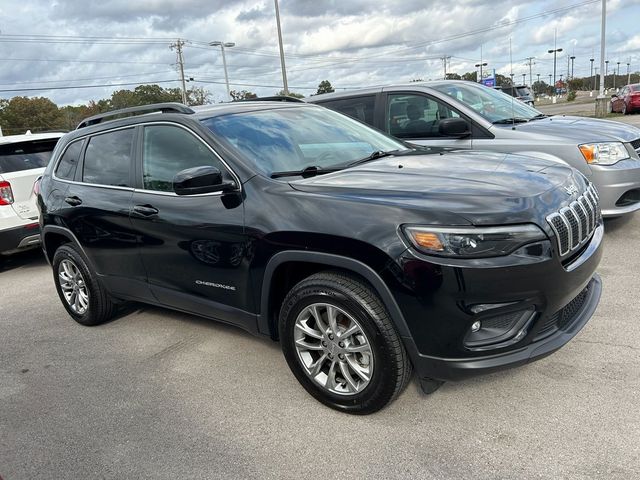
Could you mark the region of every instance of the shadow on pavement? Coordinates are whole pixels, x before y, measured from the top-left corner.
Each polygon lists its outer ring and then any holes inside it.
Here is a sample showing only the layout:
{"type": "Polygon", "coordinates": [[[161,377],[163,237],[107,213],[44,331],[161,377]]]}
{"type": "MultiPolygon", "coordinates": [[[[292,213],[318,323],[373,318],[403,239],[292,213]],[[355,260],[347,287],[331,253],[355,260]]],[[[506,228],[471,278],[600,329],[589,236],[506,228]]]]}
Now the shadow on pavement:
{"type": "Polygon", "coordinates": [[[9,271],[20,268],[30,268],[38,266],[39,267],[46,264],[46,260],[42,251],[40,248],[35,248],[30,250],[10,255],[0,255],[0,273],[9,271]]]}
{"type": "Polygon", "coordinates": [[[626,228],[627,224],[634,218],[634,214],[628,214],[620,217],[613,218],[609,218],[604,220],[605,234],[617,231],[621,229],[626,228]]]}

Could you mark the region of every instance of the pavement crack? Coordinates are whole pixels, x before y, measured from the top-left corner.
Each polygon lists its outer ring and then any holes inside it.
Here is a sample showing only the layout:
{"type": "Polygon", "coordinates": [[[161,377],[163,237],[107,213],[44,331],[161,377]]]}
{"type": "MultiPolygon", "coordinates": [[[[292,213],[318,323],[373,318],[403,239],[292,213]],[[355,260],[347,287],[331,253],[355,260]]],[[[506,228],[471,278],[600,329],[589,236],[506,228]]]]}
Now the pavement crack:
{"type": "Polygon", "coordinates": [[[622,347],[630,349],[636,351],[640,351],[640,348],[639,348],[635,346],[624,344],[619,344],[600,341],[593,341],[581,339],[576,339],[575,342],[579,343],[583,343],[600,345],[614,347],[622,347]]]}

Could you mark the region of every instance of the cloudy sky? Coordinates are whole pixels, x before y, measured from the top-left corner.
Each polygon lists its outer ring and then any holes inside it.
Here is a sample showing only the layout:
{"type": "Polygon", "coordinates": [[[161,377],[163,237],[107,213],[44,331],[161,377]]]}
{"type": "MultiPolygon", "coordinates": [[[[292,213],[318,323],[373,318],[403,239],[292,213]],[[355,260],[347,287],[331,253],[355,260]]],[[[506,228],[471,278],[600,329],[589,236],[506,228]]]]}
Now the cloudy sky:
{"type": "MultiPolygon", "coordinates": [[[[185,74],[194,80],[187,85],[209,89],[215,102],[226,98],[220,48],[207,46],[210,41],[236,42],[226,50],[231,89],[252,91],[262,95],[272,95],[282,88],[282,83],[273,0],[1,0],[0,11],[0,99],[18,95],[45,96],[60,105],[77,104],[108,97],[115,89],[132,89],[140,83],[157,83],[165,87],[179,87],[175,52],[169,46],[179,38],[184,40],[185,74]]],[[[548,53],[557,31],[557,47],[564,49],[558,61],[558,76],[567,72],[566,54],[575,56],[574,75],[589,75],[591,57],[599,64],[601,0],[464,0],[442,1],[408,0],[279,0],[289,89],[307,95],[314,93],[320,81],[327,79],[337,88],[343,89],[442,77],[444,56],[450,56],[448,71],[460,73],[473,70],[481,58],[502,74],[514,73],[519,81],[529,70],[525,58],[535,57],[532,73],[544,79],[553,71],[553,58],[548,53]]],[[[620,72],[625,74],[627,61],[631,63],[631,71],[640,71],[640,0],[608,0],[607,5],[607,55],[611,67],[621,61],[620,72]]]]}

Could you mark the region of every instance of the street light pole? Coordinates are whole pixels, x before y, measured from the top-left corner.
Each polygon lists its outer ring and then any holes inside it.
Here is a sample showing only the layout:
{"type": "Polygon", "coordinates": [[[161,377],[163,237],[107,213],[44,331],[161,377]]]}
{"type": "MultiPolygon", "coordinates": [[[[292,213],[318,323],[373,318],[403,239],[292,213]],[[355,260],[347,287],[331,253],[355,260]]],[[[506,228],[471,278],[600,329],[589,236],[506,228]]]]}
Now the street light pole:
{"type": "Polygon", "coordinates": [[[548,50],[548,53],[553,53],[554,57],[553,79],[553,85],[554,93],[555,95],[556,75],[556,69],[557,53],[561,52],[564,50],[561,48],[556,48],[548,50]]]}
{"type": "Polygon", "coordinates": [[[603,63],[605,63],[604,76],[604,86],[606,90],[606,78],[608,75],[608,68],[609,60],[607,60],[603,63]]]}
{"type": "Polygon", "coordinates": [[[279,45],[280,56],[282,73],[283,81],[283,94],[288,95],[289,93],[286,72],[285,61],[281,30],[278,0],[274,0],[275,4],[275,8],[277,28],[279,45]]]}
{"type": "Polygon", "coordinates": [[[617,65],[617,72],[616,74],[614,69],[614,77],[613,88],[615,91],[616,85],[617,76],[619,76],[619,71],[620,63],[618,60],[617,65]]]}
{"type": "Polygon", "coordinates": [[[570,58],[571,60],[571,79],[575,78],[574,77],[574,61],[576,57],[572,55],[570,58]]]}
{"type": "Polygon", "coordinates": [[[536,93],[541,93],[539,92],[540,86],[540,75],[538,72],[537,77],[537,84],[538,88],[536,93]]]}
{"type": "Polygon", "coordinates": [[[590,61],[590,86],[592,91],[594,90],[595,82],[595,80],[593,76],[593,66],[594,58],[591,58],[590,61]]]}
{"type": "Polygon", "coordinates": [[[629,62],[625,65],[627,65],[627,84],[628,86],[631,82],[630,81],[630,64],[629,62]]]}
{"type": "Polygon", "coordinates": [[[230,90],[228,74],[225,52],[225,47],[229,48],[235,46],[235,42],[228,42],[214,41],[209,43],[210,46],[220,46],[222,55],[225,78],[226,89],[228,100],[232,100],[230,93],[230,90]]]}
{"type": "Polygon", "coordinates": [[[474,65],[477,69],[479,66],[480,70],[480,77],[478,80],[479,83],[481,83],[483,78],[483,71],[482,67],[485,66],[487,66],[487,62],[482,62],[474,65]]]}
{"type": "Polygon", "coordinates": [[[523,85],[526,85],[526,73],[524,73],[522,74],[523,80],[523,85]]]}

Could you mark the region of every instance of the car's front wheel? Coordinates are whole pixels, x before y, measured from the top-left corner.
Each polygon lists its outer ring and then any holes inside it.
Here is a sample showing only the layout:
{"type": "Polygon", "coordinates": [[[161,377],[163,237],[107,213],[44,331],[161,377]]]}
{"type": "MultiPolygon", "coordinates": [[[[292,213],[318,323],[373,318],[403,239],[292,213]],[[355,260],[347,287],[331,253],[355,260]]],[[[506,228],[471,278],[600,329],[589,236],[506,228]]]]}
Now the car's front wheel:
{"type": "Polygon", "coordinates": [[[305,389],[318,400],[333,408],[355,414],[369,414],[381,409],[395,398],[407,384],[411,373],[411,365],[403,345],[381,301],[368,285],[356,278],[342,273],[326,272],[310,276],[293,287],[283,302],[279,320],[279,330],[283,352],[290,368],[305,389]]]}
{"type": "Polygon", "coordinates": [[[92,326],[100,324],[110,319],[113,315],[115,310],[113,301],[108,293],[92,273],[81,253],[71,244],[65,244],[58,248],[55,253],[52,264],[56,289],[65,309],[74,320],[83,325],[92,326]]]}

